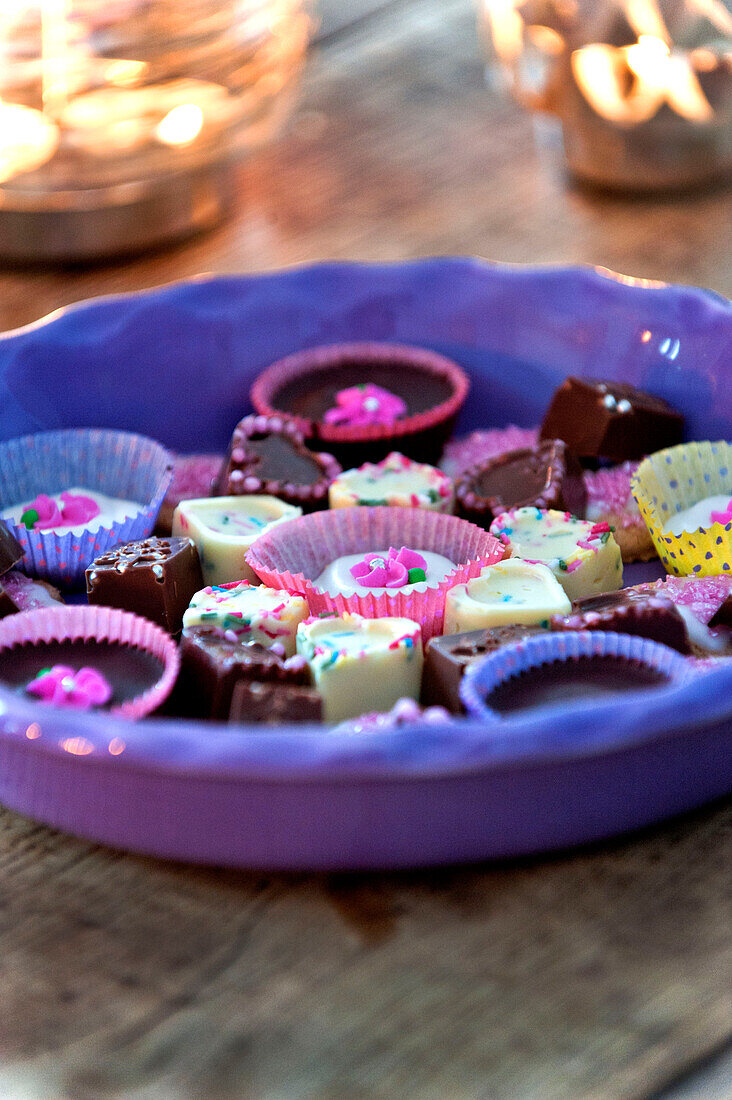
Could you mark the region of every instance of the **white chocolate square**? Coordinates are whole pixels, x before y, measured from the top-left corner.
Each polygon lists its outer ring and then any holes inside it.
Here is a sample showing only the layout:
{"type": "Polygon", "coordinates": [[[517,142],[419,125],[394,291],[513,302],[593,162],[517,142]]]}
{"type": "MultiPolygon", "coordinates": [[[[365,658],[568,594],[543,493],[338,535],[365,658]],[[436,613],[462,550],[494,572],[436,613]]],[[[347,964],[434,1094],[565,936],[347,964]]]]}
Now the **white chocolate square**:
{"type": "Polygon", "coordinates": [[[466,583],[453,587],[447,592],[444,628],[443,633],[449,634],[514,624],[529,625],[541,623],[554,614],[568,615],[571,610],[571,603],[550,569],[544,565],[528,563],[519,559],[509,559],[483,569],[479,575],[466,583]]]}
{"type": "Polygon", "coordinates": [[[417,700],[420,693],[423,658],[421,631],[418,623],[409,619],[391,617],[367,619],[357,615],[345,614],[341,617],[313,619],[301,624],[297,632],[297,651],[308,661],[313,682],[323,697],[324,721],[333,723],[374,711],[388,711],[400,698],[407,697],[417,700]]]}
{"type": "Polygon", "coordinates": [[[283,645],[285,658],[294,656],[296,647],[296,634],[299,623],[309,616],[308,604],[302,596],[291,595],[283,591],[242,581],[230,587],[208,586],[195,594],[183,617],[183,627],[206,626],[232,632],[243,641],[254,642],[269,647],[276,643],[283,645]]]}
{"type": "Polygon", "coordinates": [[[254,541],[277,524],[299,517],[303,510],[269,495],[242,495],[193,499],[180,502],[175,510],[171,533],[191,537],[198,548],[204,581],[209,585],[218,585],[243,579],[258,585],[259,579],[245,561],[245,555],[254,541]]]}
{"type": "Polygon", "coordinates": [[[607,524],[594,524],[557,510],[544,510],[534,507],[524,507],[511,510],[496,517],[490,528],[490,533],[512,545],[512,557],[548,565],[571,601],[616,590],[622,587],[623,575],[621,552],[607,524]]]}

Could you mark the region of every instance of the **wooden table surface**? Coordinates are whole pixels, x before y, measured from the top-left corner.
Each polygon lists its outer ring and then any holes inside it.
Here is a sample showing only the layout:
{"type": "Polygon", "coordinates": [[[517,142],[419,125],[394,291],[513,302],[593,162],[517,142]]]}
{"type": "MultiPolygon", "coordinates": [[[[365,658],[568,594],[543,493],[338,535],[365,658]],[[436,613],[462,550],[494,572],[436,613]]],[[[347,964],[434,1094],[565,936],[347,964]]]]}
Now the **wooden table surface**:
{"type": "MultiPolygon", "coordinates": [[[[45,1098],[354,1098],[411,1097],[497,1100],[664,1097],[730,1097],[732,986],[730,868],[731,806],[718,805],[635,836],[548,858],[425,872],[361,875],[263,875],[195,869],[132,857],[74,840],[0,810],[0,1096],[13,1100],[45,1098]]],[[[536,152],[530,118],[485,89],[471,0],[328,0],[300,108],[287,133],[241,168],[241,200],[234,220],[207,237],[127,264],[68,271],[0,271],[0,328],[16,327],[80,297],[141,288],[206,271],[254,271],[324,258],[400,259],[419,255],[465,253],[506,261],[588,262],[634,274],[732,291],[729,195],[717,192],[682,198],[627,200],[582,192],[564,179],[556,149],[536,152]]]]}

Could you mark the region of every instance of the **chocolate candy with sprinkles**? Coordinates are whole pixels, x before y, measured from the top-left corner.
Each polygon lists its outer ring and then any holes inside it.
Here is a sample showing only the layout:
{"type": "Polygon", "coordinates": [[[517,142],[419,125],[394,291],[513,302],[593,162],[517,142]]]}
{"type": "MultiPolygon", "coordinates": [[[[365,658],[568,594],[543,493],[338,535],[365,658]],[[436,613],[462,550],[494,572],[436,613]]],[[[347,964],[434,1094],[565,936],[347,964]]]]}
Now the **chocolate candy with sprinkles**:
{"type": "Polygon", "coordinates": [[[308,512],[327,507],[329,485],[341,471],[340,465],[331,454],[313,452],[305,446],[304,437],[294,422],[275,416],[253,415],[240,421],[233,433],[228,455],[216,490],[222,495],[267,494],[277,497],[308,512]]]}
{"type": "Polygon", "coordinates": [[[664,644],[683,654],[691,653],[692,649],[684,619],[671,599],[661,594],[628,589],[575,600],[568,617],[553,616],[550,623],[552,631],[605,630],[642,636],[664,644]]]}
{"type": "Polygon", "coordinates": [[[614,381],[569,376],[555,392],[540,430],[540,439],[561,439],[580,458],[606,458],[618,462],[635,459],[681,442],[684,422],[683,416],[663,400],[627,384],[614,381]]]}
{"type": "Polygon", "coordinates": [[[200,562],[196,546],[190,538],[172,536],[167,538],[153,537],[120,545],[97,558],[86,571],[87,595],[90,604],[99,604],[134,612],[157,623],[170,633],[176,633],[181,630],[183,616],[193,596],[203,585],[200,562]]]}

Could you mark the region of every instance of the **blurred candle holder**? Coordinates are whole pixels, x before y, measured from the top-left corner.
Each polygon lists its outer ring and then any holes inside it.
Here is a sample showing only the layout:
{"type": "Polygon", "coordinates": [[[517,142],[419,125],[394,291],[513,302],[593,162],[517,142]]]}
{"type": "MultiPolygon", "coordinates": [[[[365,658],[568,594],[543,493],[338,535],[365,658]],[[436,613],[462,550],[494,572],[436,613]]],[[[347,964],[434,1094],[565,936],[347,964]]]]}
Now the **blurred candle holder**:
{"type": "Polygon", "coordinates": [[[0,0],[0,257],[16,261],[83,261],[145,249],[216,224],[229,209],[234,193],[234,165],[240,157],[273,135],[289,113],[313,24],[304,0],[38,0],[0,0]]]}
{"type": "Polygon", "coordinates": [[[489,49],[490,72],[526,108],[555,116],[560,122],[568,167],[575,176],[599,186],[638,191],[686,188],[729,179],[732,162],[732,15],[723,0],[481,0],[481,22],[489,49]]]}

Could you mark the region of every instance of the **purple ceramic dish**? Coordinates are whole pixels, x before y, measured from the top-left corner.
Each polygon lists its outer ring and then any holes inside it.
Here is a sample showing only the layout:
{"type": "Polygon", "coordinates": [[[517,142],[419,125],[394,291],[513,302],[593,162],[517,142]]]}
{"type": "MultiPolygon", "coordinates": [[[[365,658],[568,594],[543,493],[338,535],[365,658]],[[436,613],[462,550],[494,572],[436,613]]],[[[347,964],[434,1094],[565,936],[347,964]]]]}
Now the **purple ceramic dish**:
{"type": "MultiPolygon", "coordinates": [[[[583,706],[559,707],[510,720],[464,719],[443,726],[417,722],[388,731],[340,735],[322,727],[239,728],[189,721],[125,720],[57,711],[0,691],[0,798],[6,805],[61,829],[121,847],[167,857],[247,867],[330,868],[394,867],[513,855],[581,843],[647,824],[722,795],[732,787],[732,665],[724,665],[642,700],[592,702],[592,724],[583,706]],[[81,757],[68,749],[77,736],[91,749],[81,757]]],[[[606,374],[656,392],[686,413],[688,438],[732,438],[732,307],[714,294],[690,288],[645,283],[598,270],[498,267],[467,259],[442,259],[390,266],[331,264],[260,276],[199,281],[67,309],[46,322],[0,338],[0,440],[53,427],[104,425],[149,434],[179,452],[224,451],[231,431],[231,414],[264,366],[302,348],[330,342],[382,340],[427,346],[457,361],[471,377],[471,401],[465,405],[459,432],[511,423],[526,427],[539,423],[552,392],[567,373],[592,376],[599,356],[606,374]],[[218,400],[198,404],[196,419],[185,414],[191,392],[215,391],[218,400]],[[153,371],[159,399],[152,405],[142,399],[153,371]],[[77,385],[59,390],[57,378],[70,376],[77,385]]]]}

